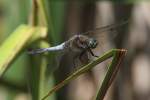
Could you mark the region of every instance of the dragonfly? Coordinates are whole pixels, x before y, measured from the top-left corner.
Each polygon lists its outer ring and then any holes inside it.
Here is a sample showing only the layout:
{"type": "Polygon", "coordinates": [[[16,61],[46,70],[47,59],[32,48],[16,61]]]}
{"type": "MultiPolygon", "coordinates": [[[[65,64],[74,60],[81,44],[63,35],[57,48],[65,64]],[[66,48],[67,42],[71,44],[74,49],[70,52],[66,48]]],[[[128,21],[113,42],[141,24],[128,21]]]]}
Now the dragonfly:
{"type": "Polygon", "coordinates": [[[82,61],[82,56],[83,56],[88,53],[89,54],[94,57],[98,57],[98,56],[94,54],[92,50],[96,48],[98,45],[98,41],[97,39],[93,37],[89,37],[89,34],[95,33],[96,31],[100,33],[102,32],[109,31],[110,31],[110,32],[115,30],[120,27],[128,23],[128,20],[124,20],[126,21],[123,21],[117,24],[106,25],[106,26],[96,28],[92,30],[90,30],[81,34],[78,34],[71,37],[71,38],[64,42],[56,46],[51,47],[47,48],[44,48],[32,50],[28,51],[28,53],[33,55],[36,54],[47,52],[60,52],[65,53],[70,52],[75,53],[77,54],[80,61],[82,61]]]}

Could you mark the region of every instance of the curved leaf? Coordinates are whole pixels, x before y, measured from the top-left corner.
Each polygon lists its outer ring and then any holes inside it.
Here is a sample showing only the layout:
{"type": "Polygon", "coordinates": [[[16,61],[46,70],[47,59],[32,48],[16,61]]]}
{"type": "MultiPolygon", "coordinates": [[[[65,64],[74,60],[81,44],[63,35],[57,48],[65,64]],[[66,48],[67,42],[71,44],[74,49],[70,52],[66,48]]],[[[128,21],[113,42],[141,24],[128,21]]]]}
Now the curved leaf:
{"type": "Polygon", "coordinates": [[[18,55],[23,48],[34,41],[35,41],[41,38],[46,36],[46,28],[42,27],[34,27],[26,25],[20,25],[5,41],[1,44],[0,49],[0,76],[5,72],[8,67],[18,55]]]}

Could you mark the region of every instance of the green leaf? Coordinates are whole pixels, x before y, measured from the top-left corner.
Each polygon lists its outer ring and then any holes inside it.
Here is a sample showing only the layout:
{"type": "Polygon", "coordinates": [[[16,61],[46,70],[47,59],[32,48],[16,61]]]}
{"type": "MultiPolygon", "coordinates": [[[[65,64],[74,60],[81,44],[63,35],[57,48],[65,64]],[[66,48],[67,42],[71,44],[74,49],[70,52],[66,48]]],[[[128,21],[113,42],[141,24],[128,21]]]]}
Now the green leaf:
{"type": "Polygon", "coordinates": [[[15,59],[23,49],[24,47],[41,38],[46,36],[46,28],[42,27],[35,27],[24,25],[20,25],[1,45],[0,48],[0,77],[5,72],[8,67],[15,59]]]}

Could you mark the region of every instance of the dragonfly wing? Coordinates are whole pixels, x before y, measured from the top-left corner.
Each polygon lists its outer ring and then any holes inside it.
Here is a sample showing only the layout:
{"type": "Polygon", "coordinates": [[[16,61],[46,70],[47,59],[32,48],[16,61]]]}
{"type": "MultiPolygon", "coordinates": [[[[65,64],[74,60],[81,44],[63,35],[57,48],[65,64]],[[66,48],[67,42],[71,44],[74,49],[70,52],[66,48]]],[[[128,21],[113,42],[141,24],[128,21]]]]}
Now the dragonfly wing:
{"type": "Polygon", "coordinates": [[[103,38],[103,37],[107,35],[105,34],[109,34],[111,37],[111,39],[113,39],[117,36],[118,32],[119,29],[128,24],[129,20],[126,20],[119,23],[113,24],[112,24],[100,27],[98,27],[94,29],[83,33],[83,35],[94,36],[96,37],[94,38],[99,38],[99,37],[103,38]]]}
{"type": "Polygon", "coordinates": [[[125,25],[130,21],[128,20],[126,20],[119,23],[113,24],[112,24],[100,27],[98,27],[94,29],[83,33],[83,35],[90,35],[92,33],[99,33],[100,34],[107,31],[107,32],[110,31],[108,32],[114,31],[120,28],[125,25]]]}
{"type": "Polygon", "coordinates": [[[130,20],[126,20],[124,21],[123,21],[119,23],[109,25],[97,28],[93,29],[95,30],[88,31],[82,34],[87,35],[90,37],[92,37],[96,39],[99,43],[99,47],[103,49],[108,48],[108,49],[113,48],[109,46],[112,45],[113,42],[116,37],[117,36],[120,29],[121,27],[122,29],[124,25],[125,26],[129,21],[130,20]]]}

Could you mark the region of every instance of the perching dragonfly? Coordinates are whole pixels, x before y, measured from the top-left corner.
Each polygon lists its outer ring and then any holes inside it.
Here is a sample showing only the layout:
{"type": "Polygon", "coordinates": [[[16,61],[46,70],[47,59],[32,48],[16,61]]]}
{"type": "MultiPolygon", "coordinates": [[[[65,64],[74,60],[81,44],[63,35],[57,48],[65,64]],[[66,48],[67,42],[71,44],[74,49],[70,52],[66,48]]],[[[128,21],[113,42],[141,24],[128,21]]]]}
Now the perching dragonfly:
{"type": "Polygon", "coordinates": [[[95,33],[97,30],[100,34],[102,32],[109,31],[110,31],[110,32],[115,30],[120,27],[128,23],[128,20],[124,21],[121,21],[123,22],[117,24],[113,24],[97,28],[93,30],[88,31],[81,34],[75,35],[68,40],[64,42],[59,45],[52,47],[47,48],[43,48],[39,49],[31,50],[27,53],[32,54],[36,54],[46,52],[70,52],[74,53],[79,54],[79,59],[81,60],[83,59],[81,59],[84,54],[88,53],[95,57],[99,57],[93,53],[92,50],[93,49],[95,49],[97,47],[98,43],[98,41],[93,37],[89,37],[88,35],[92,33],[95,33]]]}

